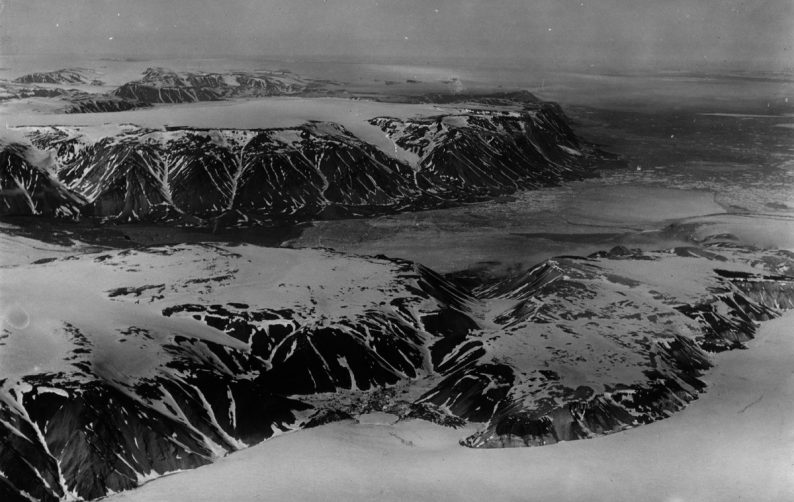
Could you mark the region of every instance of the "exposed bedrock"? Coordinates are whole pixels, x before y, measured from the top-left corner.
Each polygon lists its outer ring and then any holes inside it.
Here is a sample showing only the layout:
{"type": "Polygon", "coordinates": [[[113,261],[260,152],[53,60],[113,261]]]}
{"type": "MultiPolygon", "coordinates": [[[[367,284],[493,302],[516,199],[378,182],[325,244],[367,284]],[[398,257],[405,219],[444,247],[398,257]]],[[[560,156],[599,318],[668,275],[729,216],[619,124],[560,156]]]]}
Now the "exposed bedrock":
{"type": "MultiPolygon", "coordinates": [[[[484,430],[464,440],[462,444],[473,447],[498,447],[542,445],[564,440],[582,439],[610,433],[664,418],[679,410],[706,389],[701,377],[712,365],[709,353],[744,347],[744,343],[754,338],[759,322],[771,319],[794,306],[794,277],[714,268],[715,280],[708,289],[708,295],[687,303],[680,303],[654,290],[648,291],[697,324],[689,335],[681,333],[639,341],[651,364],[642,371],[646,381],[629,384],[604,385],[601,393],[588,386],[560,388],[543,397],[534,389],[531,380],[515,384],[493,413],[484,430]],[[535,402],[528,407],[528,397],[535,402]]],[[[577,262],[566,259],[568,267],[555,260],[542,264],[523,275],[482,288],[480,295],[518,299],[517,305],[495,319],[503,325],[514,326],[524,322],[555,323],[559,326],[578,317],[573,299],[577,297],[591,300],[591,305],[584,313],[588,319],[599,319],[596,290],[585,285],[594,272],[588,260],[577,262]],[[553,300],[562,290],[565,301],[559,303],[553,300]]],[[[657,264],[660,257],[635,250],[628,254],[617,249],[609,253],[596,253],[595,257],[611,256],[615,260],[647,260],[657,264]]],[[[701,258],[709,256],[716,266],[727,259],[717,249],[693,254],[676,248],[671,254],[701,258]]],[[[636,316],[655,322],[662,314],[651,311],[636,316]]],[[[558,382],[560,377],[554,372],[543,372],[540,378],[558,382]]],[[[642,284],[625,281],[633,288],[641,288],[642,284]]],[[[769,253],[779,257],[788,256],[787,252],[769,253]]],[[[611,281],[624,282],[625,278],[610,277],[611,281]]],[[[487,382],[479,377],[478,386],[487,382]]],[[[624,343],[633,337],[625,336],[624,343]]]]}
{"type": "Polygon", "coordinates": [[[4,84],[0,83],[0,101],[34,98],[49,98],[48,103],[61,113],[94,113],[117,112],[149,107],[149,103],[122,98],[117,96],[100,92],[88,92],[79,89],[34,85],[29,86],[25,85],[4,84]]]}
{"type": "Polygon", "coordinates": [[[387,411],[404,419],[420,418],[455,427],[468,422],[477,424],[480,431],[461,442],[472,447],[534,446],[607,434],[665,418],[698,397],[707,388],[702,378],[712,365],[712,352],[739,347],[754,337],[759,323],[777,316],[794,303],[794,278],[780,273],[791,259],[786,253],[714,246],[699,254],[677,250],[650,253],[620,252],[548,260],[525,273],[466,291],[430,269],[405,261],[346,256],[323,251],[185,245],[84,255],[6,268],[2,288],[33,288],[37,302],[65,303],[74,296],[94,298],[90,314],[71,307],[40,325],[36,319],[23,331],[9,325],[0,332],[0,351],[31,356],[26,340],[35,333],[53,338],[53,349],[64,351],[0,381],[0,494],[8,500],[60,500],[67,496],[91,499],[129,488],[166,473],[195,467],[283,432],[349,418],[368,411],[387,411]],[[64,286],[50,281],[62,268],[92,276],[92,280],[64,286]]]}
{"type": "Polygon", "coordinates": [[[288,72],[239,72],[225,73],[179,72],[164,68],[148,68],[141,79],[126,83],[113,91],[113,95],[123,99],[152,104],[157,103],[188,103],[204,101],[215,101],[237,97],[257,97],[298,94],[313,88],[312,83],[288,72]]]}
{"type": "Polygon", "coordinates": [[[93,70],[81,68],[68,68],[45,72],[37,72],[26,74],[14,79],[15,83],[57,84],[79,84],[102,85],[102,82],[96,78],[97,74],[93,70]]]}
{"type": "Polygon", "coordinates": [[[89,93],[71,90],[66,90],[59,96],[64,103],[63,113],[96,113],[119,112],[150,107],[148,103],[132,100],[122,99],[116,96],[102,93],[89,93]]]}
{"type": "Polygon", "coordinates": [[[47,159],[62,186],[86,200],[81,210],[87,215],[113,221],[212,221],[230,225],[374,215],[450,205],[591,176],[601,153],[576,138],[555,106],[539,104],[520,112],[479,111],[414,119],[377,118],[370,121],[395,147],[385,150],[361,140],[339,124],[314,122],[296,128],[253,130],[215,130],[171,128],[165,131],[122,126],[109,131],[91,131],[76,127],[35,127],[18,129],[33,146],[14,143],[13,148],[31,150],[25,169],[30,172],[43,169],[32,162],[34,157],[47,159]]]}
{"type": "Polygon", "coordinates": [[[257,382],[243,377],[246,362],[235,368],[234,355],[206,345],[185,347],[178,340],[166,350],[180,353],[171,364],[188,371],[180,375],[177,370],[127,386],[93,374],[69,375],[45,374],[23,380],[12,386],[4,384],[5,402],[0,402],[0,416],[7,416],[0,425],[0,436],[5,436],[0,460],[2,467],[1,481],[39,500],[56,500],[68,493],[87,500],[104,496],[109,492],[134,488],[144,481],[166,473],[201,466],[219,455],[259,442],[293,426],[300,412],[310,408],[305,404],[270,392],[257,382]],[[228,368],[239,371],[234,377],[207,368],[193,357],[184,357],[193,350],[206,356],[223,354],[228,368]]]}
{"type": "Polygon", "coordinates": [[[85,201],[64,187],[47,168],[37,165],[36,159],[31,157],[31,152],[23,145],[11,143],[2,145],[0,151],[0,215],[10,214],[41,215],[59,217],[76,217],[85,201]]]}

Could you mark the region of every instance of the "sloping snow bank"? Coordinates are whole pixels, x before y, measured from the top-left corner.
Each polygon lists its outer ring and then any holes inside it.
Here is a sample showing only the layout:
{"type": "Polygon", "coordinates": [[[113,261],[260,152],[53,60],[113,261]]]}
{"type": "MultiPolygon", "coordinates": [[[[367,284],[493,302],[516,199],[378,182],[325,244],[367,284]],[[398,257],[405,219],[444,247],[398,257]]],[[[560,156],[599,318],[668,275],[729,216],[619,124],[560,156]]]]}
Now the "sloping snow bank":
{"type": "Polygon", "coordinates": [[[580,501],[776,501],[791,500],[794,487],[794,312],[764,324],[749,350],[723,353],[711,377],[715,384],[698,401],[671,418],[636,429],[596,439],[532,448],[474,450],[453,445],[467,433],[419,421],[396,423],[337,423],[281,436],[198,469],[156,480],[137,490],[109,498],[115,502],[184,501],[325,500],[368,501],[372,500],[455,501],[463,500],[580,501]]]}

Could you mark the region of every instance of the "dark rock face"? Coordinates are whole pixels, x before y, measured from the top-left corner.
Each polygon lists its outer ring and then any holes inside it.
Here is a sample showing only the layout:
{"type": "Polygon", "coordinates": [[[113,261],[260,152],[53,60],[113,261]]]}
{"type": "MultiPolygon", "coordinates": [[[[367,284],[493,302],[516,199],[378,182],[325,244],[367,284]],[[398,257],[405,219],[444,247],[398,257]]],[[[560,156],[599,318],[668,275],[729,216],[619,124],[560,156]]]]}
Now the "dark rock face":
{"type": "Polygon", "coordinates": [[[409,167],[388,156],[373,146],[365,143],[340,126],[326,123],[312,123],[302,128],[272,130],[259,132],[244,146],[234,199],[233,209],[252,218],[307,218],[340,217],[383,213],[409,205],[419,194],[412,182],[412,172],[409,167]]]}
{"type": "Polygon", "coordinates": [[[102,82],[95,79],[93,71],[77,68],[70,68],[44,72],[37,72],[24,75],[14,79],[14,83],[65,84],[79,84],[102,85],[102,82]]]}
{"type": "MultiPolygon", "coordinates": [[[[464,440],[462,444],[472,447],[505,447],[542,445],[564,440],[583,439],[662,419],[683,407],[706,388],[700,377],[712,366],[708,353],[745,347],[744,343],[754,338],[759,321],[770,320],[791,307],[793,277],[715,269],[715,280],[706,296],[683,304],[656,291],[650,291],[671,308],[696,322],[692,337],[679,333],[642,339],[638,333],[624,333],[620,338],[620,344],[637,344],[634,350],[646,354],[649,363],[643,371],[646,381],[632,384],[604,384],[601,393],[588,386],[565,387],[556,372],[540,371],[538,377],[514,383],[508,394],[499,400],[484,430],[464,440]],[[527,407],[529,395],[533,404],[527,407]]],[[[584,318],[591,329],[607,321],[607,316],[630,320],[633,316],[655,324],[666,313],[646,308],[642,314],[619,314],[612,305],[605,309],[598,304],[602,294],[587,286],[605,263],[602,258],[618,263],[623,260],[645,260],[652,267],[665,258],[652,254],[616,249],[606,253],[598,253],[599,261],[560,259],[540,265],[521,276],[491,285],[480,290],[480,296],[519,300],[514,307],[496,318],[496,322],[510,328],[527,323],[552,324],[574,335],[566,326],[584,318]]],[[[693,252],[678,248],[670,254],[708,260],[716,264],[730,260],[718,249],[693,252]]],[[[627,278],[605,275],[608,281],[634,289],[644,286],[627,278]]],[[[474,377],[477,385],[482,387],[494,377],[474,377]]],[[[622,300],[618,304],[631,305],[631,300],[622,300]]],[[[582,366],[588,366],[586,359],[580,357],[582,366]]],[[[488,387],[493,391],[499,387],[492,384],[488,387]]],[[[469,373],[459,379],[472,378],[469,373]]]]}
{"type": "Polygon", "coordinates": [[[117,221],[158,221],[172,217],[220,221],[226,224],[249,224],[324,218],[357,217],[450,205],[589,176],[599,152],[580,142],[553,108],[544,104],[533,110],[510,113],[480,111],[405,121],[381,117],[370,121],[393,141],[396,148],[417,159],[413,165],[363,141],[338,124],[314,122],[296,128],[256,130],[210,130],[171,128],[164,132],[125,126],[115,132],[91,139],[79,128],[58,127],[24,129],[35,148],[53,153],[63,183],[87,200],[86,214],[117,221]]]}
{"type": "MultiPolygon", "coordinates": [[[[414,311],[426,303],[431,307],[433,298],[418,286],[419,275],[410,263],[382,267],[385,274],[395,274],[392,284],[395,305],[384,306],[374,300],[356,315],[313,315],[314,306],[297,304],[296,309],[261,307],[252,290],[241,295],[250,304],[239,301],[222,304],[163,302],[166,296],[176,292],[172,283],[118,287],[103,292],[108,301],[148,309],[153,301],[165,304],[154,314],[176,326],[211,327],[216,339],[132,326],[119,332],[117,339],[109,341],[124,351],[130,343],[139,348],[127,353],[156,366],[154,372],[133,367],[134,376],[120,372],[115,355],[99,349],[97,334],[84,333],[77,325],[63,323],[62,334],[72,346],[59,372],[40,372],[0,382],[0,436],[6,446],[0,452],[0,484],[12,501],[26,493],[42,500],[58,500],[68,493],[87,500],[139,485],[144,479],[205,464],[217,456],[259,442],[284,431],[346,416],[344,412],[329,414],[301,398],[321,392],[374,390],[416,377],[423,370],[426,333],[421,332],[414,311]]],[[[229,287],[236,291],[238,267],[248,262],[241,255],[215,248],[200,249],[198,263],[188,262],[186,268],[214,274],[185,280],[178,289],[202,295],[229,287]]],[[[149,254],[126,252],[84,257],[102,269],[136,270],[152,263],[149,254]]],[[[180,263],[180,249],[165,249],[158,253],[165,271],[180,263]]],[[[256,271],[271,265],[266,258],[252,267],[256,271]]],[[[48,261],[31,266],[59,266],[59,262],[48,261]]],[[[439,276],[425,280],[435,284],[439,276]]],[[[385,298],[383,290],[374,295],[385,298]]]]}
{"type": "Polygon", "coordinates": [[[113,215],[114,219],[124,221],[134,221],[139,219],[139,215],[145,214],[154,219],[160,219],[169,209],[169,197],[164,183],[166,174],[160,158],[160,152],[151,146],[128,140],[119,142],[106,138],[82,150],[79,158],[61,173],[61,180],[76,192],[82,194],[90,204],[90,209],[95,216],[113,215]],[[114,165],[115,169],[106,169],[110,165],[114,165]]]}
{"type": "Polygon", "coordinates": [[[94,71],[76,68],[34,73],[21,76],[6,85],[2,85],[3,95],[1,99],[23,99],[33,97],[56,98],[56,102],[63,102],[63,113],[95,113],[124,111],[164,103],[189,103],[205,101],[215,101],[237,98],[256,98],[285,95],[337,95],[343,92],[327,88],[328,81],[304,79],[286,71],[231,72],[225,73],[179,72],[163,68],[148,68],[141,79],[125,83],[108,94],[104,92],[91,92],[70,88],[41,87],[42,84],[102,86],[103,82],[96,79],[94,71]]]}
{"type": "Polygon", "coordinates": [[[81,198],[72,194],[52,175],[44,168],[40,167],[30,160],[27,149],[24,145],[12,143],[4,145],[0,151],[0,215],[41,215],[67,217],[73,217],[79,214],[79,209],[83,202],[81,198]]]}
{"type": "MultiPolygon", "coordinates": [[[[10,500],[58,500],[69,494],[88,500],[131,487],[163,473],[200,466],[219,456],[286,431],[354,417],[359,413],[381,411],[455,427],[476,421],[482,430],[461,442],[470,447],[534,446],[607,434],[661,419],[682,408],[706,389],[701,377],[712,365],[709,352],[739,347],[754,336],[758,323],[794,306],[794,278],[778,273],[792,264],[786,252],[753,252],[721,246],[694,253],[680,249],[654,253],[613,251],[611,257],[557,258],[524,273],[466,292],[432,270],[403,261],[346,257],[318,251],[271,250],[206,246],[178,246],[49,260],[5,270],[10,284],[21,277],[48,278],[59,267],[80,267],[96,277],[83,286],[33,288],[45,295],[91,295],[108,302],[101,307],[135,312],[136,325],[119,328],[115,314],[104,326],[95,314],[84,331],[79,311],[65,309],[59,333],[70,347],[57,367],[0,379],[0,493],[10,500]],[[661,288],[670,273],[680,273],[675,294],[661,288]],[[686,260],[690,266],[672,268],[669,260],[686,260]],[[632,271],[640,260],[644,283],[632,271]],[[690,279],[695,264],[701,277],[690,279]],[[654,273],[665,280],[654,284],[654,273]]],[[[11,351],[23,335],[5,329],[0,347],[11,351]]]]}
{"type": "Polygon", "coordinates": [[[53,98],[52,102],[60,105],[62,113],[97,113],[125,111],[152,106],[136,100],[130,100],[99,92],[87,92],[75,89],[44,87],[27,87],[8,85],[0,85],[3,95],[0,100],[5,100],[35,98],[53,98]]]}
{"type": "Polygon", "coordinates": [[[69,90],[64,92],[60,97],[66,104],[64,111],[66,113],[94,113],[117,112],[125,111],[148,107],[151,105],[139,101],[123,99],[113,95],[105,94],[89,93],[78,91],[69,90]]]}
{"type": "Polygon", "coordinates": [[[542,104],[516,113],[473,113],[462,115],[451,115],[408,120],[388,118],[376,118],[369,121],[383,130],[398,147],[416,155],[420,158],[416,177],[418,188],[439,198],[480,198],[556,184],[567,180],[580,179],[588,175],[588,168],[598,156],[596,151],[586,145],[582,145],[553,106],[542,104]]]}
{"type": "Polygon", "coordinates": [[[68,91],[58,88],[26,87],[13,87],[4,85],[0,87],[4,93],[0,100],[23,99],[35,97],[51,98],[63,96],[68,91]]]}
{"type": "Polygon", "coordinates": [[[138,486],[138,473],[145,472],[163,473],[186,467],[194,467],[207,463],[211,457],[211,452],[195,432],[164,415],[145,408],[124,393],[97,381],[82,385],[67,396],[35,393],[22,394],[18,396],[34,425],[42,433],[50,455],[58,460],[61,475],[68,480],[68,489],[87,499],[95,498],[105,495],[108,489],[118,491],[138,486]]]}
{"type": "Polygon", "coordinates": [[[57,500],[66,493],[73,493],[84,499],[93,499],[106,495],[108,490],[119,491],[137,487],[144,478],[207,464],[220,452],[231,451],[245,444],[253,444],[272,436],[273,430],[294,423],[296,411],[306,409],[307,405],[271,394],[245,381],[233,382],[220,376],[197,375],[187,380],[160,378],[133,388],[122,388],[111,382],[96,380],[66,383],[61,375],[40,375],[36,379],[9,391],[17,404],[13,407],[0,406],[0,411],[23,425],[24,440],[13,430],[3,430],[11,447],[3,450],[3,474],[0,480],[41,500],[57,500]],[[40,474],[40,478],[26,470],[28,465],[40,474]],[[16,463],[20,468],[9,470],[16,463]]]}
{"type": "Polygon", "coordinates": [[[197,135],[182,135],[169,144],[170,166],[165,182],[170,189],[171,198],[175,206],[186,212],[201,217],[207,217],[222,212],[231,206],[235,190],[234,179],[237,173],[242,145],[231,143],[231,149],[213,140],[212,136],[197,135]]]}
{"type": "MultiPolygon", "coordinates": [[[[173,70],[160,67],[153,67],[145,70],[140,79],[125,83],[108,94],[87,92],[70,89],[44,87],[22,88],[24,84],[103,85],[92,70],[75,68],[27,74],[17,78],[9,85],[4,87],[4,99],[19,99],[27,97],[59,97],[63,99],[66,113],[89,113],[118,111],[164,103],[171,104],[216,101],[239,98],[259,98],[271,96],[298,95],[308,97],[330,96],[347,97],[359,97],[387,102],[406,103],[432,103],[445,104],[473,102],[492,106],[537,105],[542,102],[528,91],[501,92],[468,94],[451,92],[443,93],[374,96],[369,93],[362,95],[342,89],[339,83],[329,80],[305,78],[285,70],[271,71],[194,72],[173,70]]],[[[419,83],[410,79],[407,83],[419,83]]],[[[391,86],[397,82],[386,82],[391,86]]]]}
{"type": "Polygon", "coordinates": [[[41,86],[40,84],[73,85],[85,85],[102,86],[102,82],[96,79],[93,71],[78,68],[28,74],[15,79],[12,84],[1,84],[3,100],[34,98],[53,98],[52,103],[60,105],[62,113],[93,113],[116,112],[151,106],[150,104],[133,99],[128,99],[103,92],[87,92],[85,88],[79,89],[64,87],[41,86]]]}
{"type": "Polygon", "coordinates": [[[508,106],[512,104],[519,103],[527,105],[536,105],[542,103],[542,100],[530,92],[525,90],[520,91],[493,92],[481,93],[453,93],[455,92],[425,94],[420,96],[404,97],[404,99],[414,102],[421,103],[433,103],[444,104],[473,102],[495,106],[508,106]]]}
{"type": "MultiPolygon", "coordinates": [[[[18,402],[2,399],[0,403],[0,443],[3,447],[0,451],[0,464],[4,473],[0,476],[0,494],[4,500],[19,501],[30,501],[22,493],[32,496],[35,500],[48,501],[60,500],[65,494],[64,488],[60,483],[57,461],[48,452],[46,447],[40,440],[34,424],[21,412],[18,402]]],[[[4,384],[6,380],[0,380],[0,384],[4,384]]]]}
{"type": "Polygon", "coordinates": [[[145,71],[142,79],[126,83],[113,92],[115,96],[144,103],[187,103],[203,101],[215,101],[237,97],[258,97],[299,94],[311,87],[309,83],[287,72],[225,73],[203,73],[177,72],[163,68],[149,68],[145,71]]]}

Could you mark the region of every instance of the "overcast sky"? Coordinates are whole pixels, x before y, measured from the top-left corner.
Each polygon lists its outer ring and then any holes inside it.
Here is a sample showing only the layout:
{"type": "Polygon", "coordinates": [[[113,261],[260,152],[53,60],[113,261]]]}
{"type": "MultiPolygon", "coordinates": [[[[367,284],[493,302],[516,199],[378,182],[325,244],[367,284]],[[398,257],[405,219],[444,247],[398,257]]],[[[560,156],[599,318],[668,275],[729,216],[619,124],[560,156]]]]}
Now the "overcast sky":
{"type": "Polygon", "coordinates": [[[446,57],[515,58],[577,64],[588,61],[617,67],[644,64],[693,64],[700,61],[738,63],[747,61],[791,65],[794,60],[794,0],[21,0],[0,0],[0,51],[4,53],[61,53],[135,56],[168,55],[278,55],[295,56],[330,55],[431,58],[446,57]]]}

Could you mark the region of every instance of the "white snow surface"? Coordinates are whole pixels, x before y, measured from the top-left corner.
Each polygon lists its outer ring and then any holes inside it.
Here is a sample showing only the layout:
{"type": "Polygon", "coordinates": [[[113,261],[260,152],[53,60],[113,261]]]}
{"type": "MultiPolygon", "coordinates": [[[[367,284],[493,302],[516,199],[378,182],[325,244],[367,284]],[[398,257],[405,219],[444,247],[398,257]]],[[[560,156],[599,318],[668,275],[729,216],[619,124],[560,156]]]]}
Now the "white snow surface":
{"type": "Polygon", "coordinates": [[[717,368],[709,377],[715,382],[708,392],[685,410],[668,419],[636,429],[591,440],[570,442],[535,448],[476,450],[458,446],[454,441],[466,432],[419,421],[391,423],[382,419],[359,424],[349,421],[284,435],[222,459],[215,464],[153,481],[137,490],[109,497],[112,502],[250,501],[269,500],[322,501],[466,501],[470,500],[656,502],[786,501],[794,492],[794,426],[794,312],[764,324],[749,350],[720,354],[717,368]]]}
{"type": "Polygon", "coordinates": [[[167,317],[162,315],[163,308],[189,303],[209,304],[246,301],[255,306],[262,303],[273,309],[294,309],[296,317],[321,325],[332,320],[359,315],[366,309],[375,309],[402,285],[396,277],[394,264],[385,260],[352,258],[321,250],[268,249],[247,245],[234,246],[186,245],[125,252],[91,253],[63,257],[45,264],[20,265],[0,268],[0,332],[8,334],[0,348],[0,373],[10,381],[26,375],[73,371],[67,357],[77,346],[65,323],[79,330],[92,346],[90,357],[94,371],[106,378],[125,384],[152,375],[167,356],[159,349],[165,338],[180,334],[247,350],[246,344],[222,332],[184,316],[167,317]],[[133,327],[147,332],[152,338],[122,336],[133,327]],[[131,288],[130,292],[114,295],[113,290],[131,288]]]}
{"type": "Polygon", "coordinates": [[[9,131],[8,127],[53,124],[68,126],[81,126],[81,134],[101,137],[122,127],[113,124],[132,124],[142,127],[157,129],[167,126],[178,126],[206,128],[252,129],[284,127],[296,127],[311,121],[335,122],[343,126],[360,139],[381,149],[386,154],[400,158],[402,151],[377,127],[368,123],[369,119],[380,116],[407,118],[421,116],[429,116],[461,112],[460,108],[452,105],[408,104],[382,103],[373,101],[338,98],[310,98],[274,96],[260,99],[238,100],[170,105],[160,105],[150,108],[122,112],[66,114],[36,111],[32,105],[24,103],[35,99],[20,100],[0,105],[0,114],[5,117],[7,127],[0,135],[5,136],[9,131]]]}

